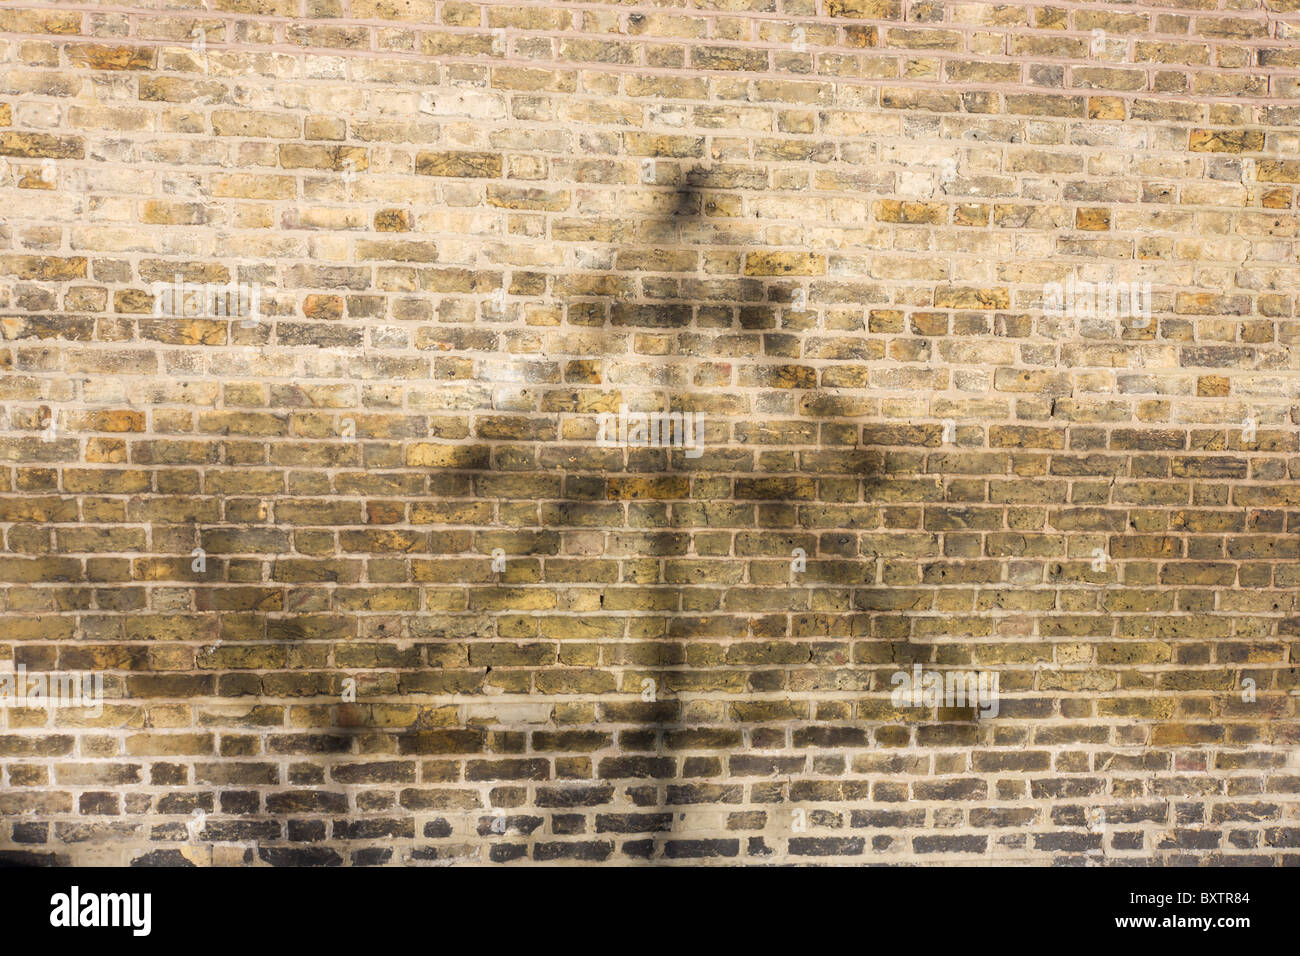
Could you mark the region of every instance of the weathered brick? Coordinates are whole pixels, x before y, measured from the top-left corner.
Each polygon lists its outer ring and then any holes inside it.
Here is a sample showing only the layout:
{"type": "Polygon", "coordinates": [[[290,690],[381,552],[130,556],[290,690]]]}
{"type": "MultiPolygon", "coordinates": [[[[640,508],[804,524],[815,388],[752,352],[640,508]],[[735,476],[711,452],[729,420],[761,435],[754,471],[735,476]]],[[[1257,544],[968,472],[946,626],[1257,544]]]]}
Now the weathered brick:
{"type": "Polygon", "coordinates": [[[93,670],[105,678],[103,709],[5,707],[0,862],[237,865],[841,863],[1294,864],[1300,780],[1294,772],[1300,445],[1297,379],[1296,54],[1285,35],[1294,0],[1211,9],[830,0],[821,7],[477,5],[451,0],[219,0],[202,50],[188,24],[162,9],[91,15],[39,0],[0,12],[10,67],[0,101],[0,234],[0,615],[0,668],[93,670]],[[693,442],[641,428],[650,409],[691,415],[693,442]],[[944,694],[894,695],[918,665],[944,694]],[[981,675],[999,678],[996,714],[977,706],[981,675]]]}

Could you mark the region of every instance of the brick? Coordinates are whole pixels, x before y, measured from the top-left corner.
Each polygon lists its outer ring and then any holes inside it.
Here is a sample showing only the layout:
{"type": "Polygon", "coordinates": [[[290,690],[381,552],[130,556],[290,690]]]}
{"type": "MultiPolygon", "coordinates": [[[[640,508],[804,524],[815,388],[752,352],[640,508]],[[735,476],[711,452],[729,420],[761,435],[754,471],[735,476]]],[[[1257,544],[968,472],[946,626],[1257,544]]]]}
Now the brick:
{"type": "Polygon", "coordinates": [[[0,180],[6,188],[0,273],[0,666],[102,673],[103,711],[5,707],[0,801],[6,864],[278,866],[743,864],[1294,865],[1300,785],[1294,766],[1300,450],[1297,403],[1296,52],[1283,34],[1295,0],[1229,10],[838,0],[816,5],[476,5],[455,0],[217,0],[202,53],[188,25],[157,4],[94,15],[35,0],[0,11],[9,67],[0,101],[0,180]],[[609,439],[624,409],[696,413],[698,447],[609,439]],[[899,699],[892,691],[915,667],[957,680],[999,677],[996,715],[967,698],[899,699]],[[166,283],[212,291],[211,315],[168,315],[166,283]],[[215,287],[257,289],[257,316],[216,308],[215,287]]]}

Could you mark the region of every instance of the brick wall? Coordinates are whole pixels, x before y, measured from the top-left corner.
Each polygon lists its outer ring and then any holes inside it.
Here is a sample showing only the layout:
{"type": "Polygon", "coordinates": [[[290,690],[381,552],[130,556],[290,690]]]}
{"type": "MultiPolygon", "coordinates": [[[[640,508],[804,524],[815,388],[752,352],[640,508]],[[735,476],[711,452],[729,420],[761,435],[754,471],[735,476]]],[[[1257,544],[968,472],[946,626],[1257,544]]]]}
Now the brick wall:
{"type": "Polygon", "coordinates": [[[1293,0],[1004,4],[853,0],[672,0],[651,4],[416,0],[16,1],[0,7],[0,611],[0,658],[12,667],[101,677],[103,709],[14,705],[0,711],[0,860],[61,863],[1026,862],[1300,862],[1299,555],[1296,184],[1300,182],[1300,4],[1293,0]],[[638,441],[636,413],[693,413],[698,442],[658,447],[638,441]],[[936,674],[997,682],[993,701],[892,693],[936,674]]]}

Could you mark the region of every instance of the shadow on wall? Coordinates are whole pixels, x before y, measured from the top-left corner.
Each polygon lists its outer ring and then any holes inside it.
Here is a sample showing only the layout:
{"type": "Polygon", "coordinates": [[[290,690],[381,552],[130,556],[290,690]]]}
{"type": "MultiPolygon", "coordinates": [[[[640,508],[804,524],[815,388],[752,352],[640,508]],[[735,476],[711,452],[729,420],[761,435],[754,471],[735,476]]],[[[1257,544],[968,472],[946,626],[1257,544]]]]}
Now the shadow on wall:
{"type": "MultiPolygon", "coordinates": [[[[633,243],[581,253],[588,264],[604,261],[604,274],[587,275],[562,294],[565,330],[590,344],[589,357],[566,362],[561,374],[575,388],[546,391],[542,409],[578,425],[553,432],[557,447],[532,454],[516,445],[474,445],[437,475],[448,493],[511,501],[512,478],[530,471],[556,475],[555,504],[543,502],[536,532],[519,523],[503,531],[474,530],[474,545],[484,566],[496,545],[510,557],[498,580],[505,610],[527,584],[542,581],[541,560],[593,555],[618,563],[619,580],[575,578],[564,583],[598,585],[599,605],[544,610],[620,621],[616,642],[603,627],[592,660],[567,659],[563,640],[558,663],[570,665],[549,689],[594,700],[587,720],[572,713],[546,733],[547,751],[589,754],[593,773],[530,779],[548,790],[551,836],[572,835],[557,825],[564,809],[595,808],[594,856],[569,856],[555,843],[545,859],[611,858],[650,865],[710,857],[763,859],[780,850],[767,839],[790,829],[770,813],[733,813],[734,807],[797,802],[801,777],[815,770],[809,748],[835,748],[838,739],[818,724],[854,717],[840,701],[816,702],[818,691],[879,691],[852,648],[862,637],[891,638],[891,659],[912,662],[906,626],[869,634],[885,605],[874,599],[877,555],[859,552],[857,535],[835,519],[825,500],[854,504],[885,480],[881,454],[859,444],[856,406],[819,391],[815,370],[785,360],[798,357],[796,331],[816,327],[804,285],[773,276],[713,278],[700,259],[718,247],[743,270],[745,239],[726,236],[726,219],[709,219],[707,189],[715,173],[702,167],[655,191],[659,212],[639,221],[633,243]],[[624,403],[632,410],[700,413],[703,450],[697,455],[682,447],[599,446],[597,416],[617,414],[624,403]],[[566,538],[599,534],[599,548],[566,549],[566,538]],[[744,357],[747,377],[739,381],[731,357],[744,357]],[[710,816],[708,826],[691,827],[693,812],[710,816]],[[751,407],[736,386],[756,397],[751,407]]],[[[477,829],[494,861],[520,858],[528,849],[510,839],[546,833],[543,816],[516,812],[526,801],[523,786],[496,785],[477,829]]],[[[470,640],[469,667],[486,667],[484,681],[507,680],[515,636],[501,635],[499,616],[491,618],[494,640],[470,640]]],[[[475,439],[539,441],[545,435],[482,426],[475,439]]],[[[420,752],[417,733],[398,750],[420,752]]]]}
{"type": "Polygon", "coordinates": [[[782,827],[770,814],[736,813],[736,838],[717,836],[731,827],[732,798],[751,788],[747,805],[793,801],[798,778],[813,768],[797,748],[831,744],[814,730],[818,720],[848,717],[834,709],[818,714],[816,701],[791,700],[790,693],[870,689],[870,673],[856,669],[826,672],[829,664],[853,665],[852,644],[872,618],[875,558],[858,554],[855,534],[817,531],[832,521],[804,512],[802,503],[815,501],[819,475],[840,483],[839,493],[856,503],[863,480],[880,480],[881,458],[835,427],[847,409],[832,398],[822,403],[812,369],[783,363],[796,339],[782,330],[815,322],[797,285],[769,278],[710,279],[700,260],[726,226],[707,225],[709,169],[687,170],[682,183],[665,189],[664,213],[642,223],[638,246],[616,249],[614,269],[601,285],[636,297],[607,298],[604,311],[611,329],[631,329],[630,348],[606,412],[625,402],[631,410],[701,414],[703,449],[689,456],[682,447],[621,447],[604,477],[604,498],[627,509],[618,526],[605,528],[605,553],[620,559],[625,573],[602,609],[626,612],[626,641],[601,646],[602,670],[615,667],[623,694],[640,695],[641,701],[598,704],[600,725],[618,725],[616,754],[597,759],[596,776],[619,787],[619,808],[598,816],[598,826],[622,839],[621,856],[650,865],[711,857],[760,859],[776,852],[764,835],[782,827]],[[707,837],[692,838],[689,816],[701,810],[714,817],[707,837]],[[813,473],[797,453],[778,450],[787,445],[815,446],[813,473]],[[739,382],[730,357],[744,356],[751,378],[739,382]],[[730,695],[725,702],[682,699],[704,691],[730,695]],[[753,408],[734,392],[736,384],[756,389],[753,408]],[[628,276],[645,269],[639,289],[629,287],[628,276]]]}
{"type": "MultiPolygon", "coordinates": [[[[709,857],[762,859],[776,851],[763,834],[784,833],[770,815],[740,814],[735,839],[719,836],[740,794],[748,806],[797,802],[799,778],[814,768],[799,749],[835,745],[817,726],[850,715],[812,700],[819,691],[871,690],[851,648],[874,619],[875,556],[858,553],[854,533],[833,530],[817,482],[837,482],[841,501],[857,502],[862,483],[880,480],[881,456],[844,435],[847,406],[819,392],[814,371],[794,365],[790,330],[813,327],[814,314],[794,305],[796,285],[777,277],[710,278],[699,257],[740,245],[707,210],[710,169],[694,169],[679,183],[653,189],[660,211],[639,221],[635,242],[608,250],[607,270],[566,298],[566,329],[589,330],[597,353],[562,369],[575,389],[554,407],[586,424],[530,458],[539,436],[479,429],[477,445],[440,445],[447,455],[424,462],[433,498],[513,500],[513,477],[558,472],[557,504],[543,505],[535,530],[524,525],[520,508],[500,516],[501,529],[430,533],[431,565],[476,547],[482,553],[460,580],[416,579],[417,583],[497,585],[505,612],[515,586],[542,581],[540,559],[562,555],[565,535],[600,533],[600,559],[613,559],[623,571],[617,582],[573,580],[600,593],[599,606],[570,611],[622,622],[619,639],[596,642],[597,661],[560,660],[568,673],[593,677],[558,689],[594,701],[591,720],[548,726],[546,751],[590,754],[593,773],[495,782],[489,806],[428,804],[411,768],[461,754],[502,755],[525,764],[536,723],[515,728],[447,727],[436,708],[374,702],[378,696],[477,694],[495,681],[507,700],[527,697],[510,673],[541,673],[500,627],[502,612],[410,622],[399,636],[363,617],[353,633],[320,632],[322,617],[264,618],[266,642],[287,648],[325,636],[349,654],[271,687],[212,659],[210,673],[245,688],[202,720],[221,727],[220,711],[247,710],[239,725],[267,741],[260,754],[220,751],[208,780],[183,781],[157,805],[150,835],[160,848],[136,854],[136,866],[214,862],[325,865],[396,862],[392,838],[414,842],[412,862],[448,859],[418,842],[454,836],[450,821],[437,816],[415,832],[417,815],[482,811],[475,826],[494,860],[507,861],[527,852],[514,838],[541,836],[547,823],[538,812],[521,813],[528,785],[553,790],[551,835],[565,807],[596,807],[596,843],[612,841],[610,857],[649,865],[709,857]],[[597,412],[616,412],[623,401],[633,409],[700,413],[703,450],[696,458],[681,447],[598,447],[593,443],[597,412]],[[299,699],[309,722],[254,729],[263,695],[299,699]],[[495,548],[510,552],[509,569],[498,577],[486,568],[495,548]],[[691,838],[694,813],[711,816],[707,837],[691,838]],[[341,703],[348,678],[357,679],[357,703],[341,703]],[[747,379],[738,382],[732,356],[744,357],[747,379]],[[756,398],[753,408],[734,390],[739,384],[756,398]],[[598,408],[585,403],[593,391],[605,396],[598,408]],[[348,843],[347,858],[327,844],[348,843]]],[[[201,582],[193,581],[198,609],[214,607],[201,582]]],[[[447,848],[451,858],[474,858],[471,847],[447,848]]],[[[242,635],[214,655],[235,654],[242,635]]]]}

